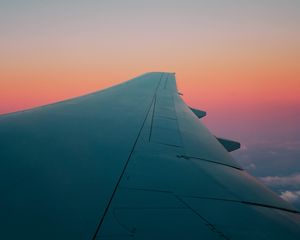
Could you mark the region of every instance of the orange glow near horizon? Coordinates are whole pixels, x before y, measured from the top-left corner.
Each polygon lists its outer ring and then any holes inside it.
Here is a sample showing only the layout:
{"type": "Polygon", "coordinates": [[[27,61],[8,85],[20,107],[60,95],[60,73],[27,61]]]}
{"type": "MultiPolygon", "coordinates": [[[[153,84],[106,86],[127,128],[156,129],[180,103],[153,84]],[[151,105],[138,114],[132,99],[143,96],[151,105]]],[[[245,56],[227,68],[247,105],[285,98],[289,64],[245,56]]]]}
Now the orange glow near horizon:
{"type": "Polygon", "coordinates": [[[58,52],[50,53],[46,56],[27,56],[26,60],[22,59],[20,54],[15,56],[11,61],[1,61],[2,68],[0,74],[1,83],[0,106],[0,113],[5,113],[37,106],[77,96],[102,89],[132,78],[147,71],[176,71],[177,83],[180,91],[184,92],[184,97],[188,103],[196,107],[208,107],[219,106],[223,104],[250,105],[260,104],[283,103],[289,104],[300,103],[300,69],[297,65],[300,61],[300,54],[295,45],[294,49],[275,49],[276,46],[268,51],[262,48],[254,50],[240,49],[236,46],[235,51],[225,50],[211,51],[211,55],[207,53],[202,55],[200,53],[191,55],[181,52],[171,53],[169,57],[166,51],[161,53],[161,57],[156,60],[153,55],[146,59],[126,61],[126,56],[122,56],[115,61],[113,57],[103,60],[91,52],[89,61],[86,56],[89,52],[73,57],[62,57],[58,52]]]}

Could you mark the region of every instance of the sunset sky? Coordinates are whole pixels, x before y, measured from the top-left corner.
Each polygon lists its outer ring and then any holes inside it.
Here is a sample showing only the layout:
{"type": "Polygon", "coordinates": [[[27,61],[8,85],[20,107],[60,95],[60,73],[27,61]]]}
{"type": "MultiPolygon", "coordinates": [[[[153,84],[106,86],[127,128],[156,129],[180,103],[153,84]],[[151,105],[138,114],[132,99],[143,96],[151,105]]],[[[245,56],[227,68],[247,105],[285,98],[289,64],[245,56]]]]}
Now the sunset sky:
{"type": "Polygon", "coordinates": [[[0,114],[21,110],[92,92],[121,82],[149,71],[163,71],[176,72],[178,87],[185,101],[190,105],[207,111],[208,115],[204,121],[211,131],[218,135],[239,140],[244,146],[235,156],[253,174],[260,177],[280,194],[291,196],[289,200],[296,202],[300,197],[300,29],[300,0],[155,0],[105,0],[97,1],[59,0],[5,0],[0,2],[0,114]],[[291,178],[292,184],[285,186],[275,184],[268,177],[291,178]]]}

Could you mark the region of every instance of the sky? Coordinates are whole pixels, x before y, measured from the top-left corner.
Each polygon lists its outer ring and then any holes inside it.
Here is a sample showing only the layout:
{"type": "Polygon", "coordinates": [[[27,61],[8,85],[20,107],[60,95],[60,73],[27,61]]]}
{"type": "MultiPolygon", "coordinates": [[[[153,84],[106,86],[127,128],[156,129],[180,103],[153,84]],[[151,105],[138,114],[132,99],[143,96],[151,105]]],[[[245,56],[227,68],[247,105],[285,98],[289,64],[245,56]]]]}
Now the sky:
{"type": "Polygon", "coordinates": [[[300,208],[300,35],[300,0],[170,0],[100,0],[62,0],[0,0],[0,114],[21,110],[81,95],[114,85],[144,73],[154,71],[176,72],[178,87],[188,105],[207,111],[208,115],[203,121],[214,134],[241,141],[242,149],[232,154],[243,167],[283,197],[300,208]]]}

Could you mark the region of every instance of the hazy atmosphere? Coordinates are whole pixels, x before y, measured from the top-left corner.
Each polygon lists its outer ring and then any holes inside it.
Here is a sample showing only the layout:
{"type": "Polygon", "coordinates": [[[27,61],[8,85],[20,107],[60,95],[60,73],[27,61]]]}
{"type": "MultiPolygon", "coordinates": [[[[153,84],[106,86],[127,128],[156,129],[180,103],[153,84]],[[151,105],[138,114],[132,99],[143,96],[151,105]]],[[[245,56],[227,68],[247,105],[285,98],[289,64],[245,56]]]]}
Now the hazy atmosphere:
{"type": "Polygon", "coordinates": [[[203,120],[207,127],[216,135],[237,140],[242,143],[242,148],[233,154],[239,163],[251,173],[300,209],[300,30],[300,0],[212,0],[208,1],[198,0],[173,1],[169,0],[124,0],[82,1],[30,0],[26,1],[6,0],[0,2],[0,114],[26,109],[95,91],[121,82],[149,71],[161,71],[176,72],[178,87],[185,101],[192,106],[207,111],[208,116],[203,120]]]}

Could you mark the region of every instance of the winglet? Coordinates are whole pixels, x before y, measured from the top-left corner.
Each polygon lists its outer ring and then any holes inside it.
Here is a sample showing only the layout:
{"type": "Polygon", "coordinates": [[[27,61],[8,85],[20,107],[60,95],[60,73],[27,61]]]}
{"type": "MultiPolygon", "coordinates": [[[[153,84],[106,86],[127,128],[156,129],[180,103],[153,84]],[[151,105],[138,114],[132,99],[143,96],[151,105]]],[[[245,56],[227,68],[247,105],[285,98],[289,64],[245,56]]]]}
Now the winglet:
{"type": "Polygon", "coordinates": [[[241,144],[239,142],[235,141],[222,138],[218,138],[217,136],[217,139],[225,148],[228,152],[231,152],[236,150],[240,148],[241,144]]]}
{"type": "Polygon", "coordinates": [[[192,108],[190,106],[191,111],[200,119],[206,116],[206,112],[198,109],[192,108]]]}

